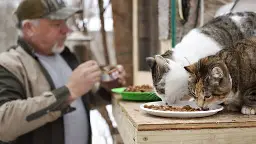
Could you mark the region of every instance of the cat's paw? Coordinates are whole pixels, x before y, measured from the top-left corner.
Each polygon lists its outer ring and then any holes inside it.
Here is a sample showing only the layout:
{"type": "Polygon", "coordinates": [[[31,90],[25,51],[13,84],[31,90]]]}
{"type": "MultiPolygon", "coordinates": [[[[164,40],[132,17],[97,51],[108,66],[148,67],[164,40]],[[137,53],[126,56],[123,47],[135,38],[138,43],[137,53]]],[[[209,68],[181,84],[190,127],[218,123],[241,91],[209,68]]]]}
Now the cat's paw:
{"type": "Polygon", "coordinates": [[[255,115],[256,111],[256,108],[249,107],[247,106],[243,106],[241,110],[242,115],[243,114],[250,115],[255,115]]]}

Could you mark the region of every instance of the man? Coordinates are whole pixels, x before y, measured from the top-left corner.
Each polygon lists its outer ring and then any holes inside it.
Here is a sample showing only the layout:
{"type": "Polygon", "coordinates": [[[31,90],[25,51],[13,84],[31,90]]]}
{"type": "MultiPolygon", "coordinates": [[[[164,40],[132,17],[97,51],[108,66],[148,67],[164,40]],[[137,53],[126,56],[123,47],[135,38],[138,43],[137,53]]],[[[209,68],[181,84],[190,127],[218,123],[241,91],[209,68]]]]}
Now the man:
{"type": "MultiPolygon", "coordinates": [[[[67,35],[70,31],[65,22],[65,20],[77,11],[77,9],[65,7],[64,3],[60,0],[23,0],[18,7],[15,13],[18,19],[18,27],[20,30],[20,36],[18,40],[18,45],[5,52],[0,55],[0,141],[17,144],[87,144],[91,143],[91,135],[88,104],[96,104],[109,103],[111,98],[109,91],[102,87],[95,87],[96,83],[100,82],[101,72],[98,65],[95,61],[88,61],[79,65],[73,54],[63,45],[67,35]]],[[[125,72],[122,67],[119,67],[120,76],[118,81],[122,84],[125,84],[125,72]]]]}

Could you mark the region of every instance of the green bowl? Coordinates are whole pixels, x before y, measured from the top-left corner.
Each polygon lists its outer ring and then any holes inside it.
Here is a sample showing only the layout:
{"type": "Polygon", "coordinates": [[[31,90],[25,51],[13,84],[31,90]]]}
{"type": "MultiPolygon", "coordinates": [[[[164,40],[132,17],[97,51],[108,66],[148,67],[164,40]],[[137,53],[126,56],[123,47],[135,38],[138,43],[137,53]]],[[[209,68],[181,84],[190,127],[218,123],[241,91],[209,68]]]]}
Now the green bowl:
{"type": "Polygon", "coordinates": [[[123,100],[138,101],[157,101],[162,100],[153,92],[127,92],[123,91],[127,88],[123,87],[121,88],[116,88],[112,89],[112,92],[117,93],[121,95],[123,100]]]}

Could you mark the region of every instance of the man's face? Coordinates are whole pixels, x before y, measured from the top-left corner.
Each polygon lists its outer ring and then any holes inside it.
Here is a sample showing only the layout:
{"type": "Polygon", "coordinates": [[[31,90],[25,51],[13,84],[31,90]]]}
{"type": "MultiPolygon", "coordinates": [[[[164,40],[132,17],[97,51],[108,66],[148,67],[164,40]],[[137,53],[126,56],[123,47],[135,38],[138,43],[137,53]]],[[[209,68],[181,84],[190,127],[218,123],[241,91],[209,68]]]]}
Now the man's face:
{"type": "Polygon", "coordinates": [[[32,38],[34,43],[38,49],[39,52],[43,54],[51,54],[55,52],[56,51],[61,51],[64,47],[64,43],[66,39],[67,34],[71,31],[70,30],[67,26],[65,20],[54,20],[44,19],[40,19],[39,23],[36,27],[35,25],[33,31],[33,36],[30,38],[32,38]]]}

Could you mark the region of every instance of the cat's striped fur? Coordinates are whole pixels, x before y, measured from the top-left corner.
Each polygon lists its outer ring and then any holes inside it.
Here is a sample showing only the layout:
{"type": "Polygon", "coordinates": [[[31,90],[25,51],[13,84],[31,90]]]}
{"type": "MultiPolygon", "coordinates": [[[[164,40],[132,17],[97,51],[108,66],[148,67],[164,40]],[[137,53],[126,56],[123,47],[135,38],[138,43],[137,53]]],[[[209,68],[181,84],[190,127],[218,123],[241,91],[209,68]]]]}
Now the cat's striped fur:
{"type": "Polygon", "coordinates": [[[236,42],[242,39],[251,37],[255,35],[256,25],[256,14],[252,12],[240,12],[236,13],[232,13],[220,16],[213,19],[207,23],[203,26],[192,30],[183,38],[181,42],[177,44],[173,50],[169,50],[168,55],[164,57],[160,55],[155,55],[157,56],[147,58],[147,62],[148,62],[151,69],[153,82],[157,95],[162,98],[163,101],[170,104],[180,100],[181,97],[188,94],[188,86],[187,82],[189,75],[183,67],[191,64],[197,62],[201,58],[214,54],[226,47],[231,46],[236,42]],[[158,59],[162,59],[162,61],[156,61],[156,57],[158,59]],[[168,69],[165,69],[167,65],[168,69]]]}
{"type": "Polygon", "coordinates": [[[244,114],[255,114],[256,108],[256,37],[252,38],[243,40],[234,44],[231,48],[224,49],[219,52],[215,55],[210,56],[201,59],[196,63],[185,68],[191,74],[191,78],[189,82],[189,88],[190,92],[195,98],[198,105],[203,108],[206,108],[213,104],[225,103],[234,110],[240,109],[244,114]]]}

